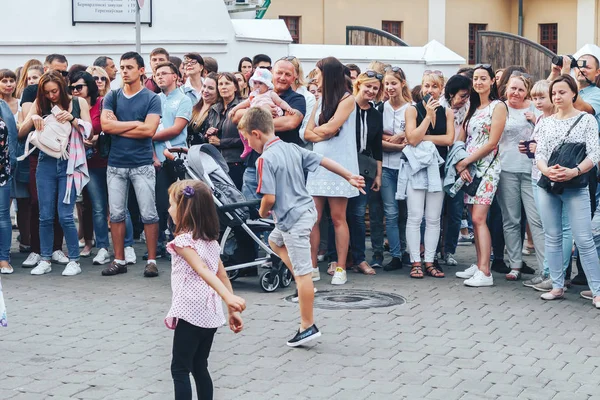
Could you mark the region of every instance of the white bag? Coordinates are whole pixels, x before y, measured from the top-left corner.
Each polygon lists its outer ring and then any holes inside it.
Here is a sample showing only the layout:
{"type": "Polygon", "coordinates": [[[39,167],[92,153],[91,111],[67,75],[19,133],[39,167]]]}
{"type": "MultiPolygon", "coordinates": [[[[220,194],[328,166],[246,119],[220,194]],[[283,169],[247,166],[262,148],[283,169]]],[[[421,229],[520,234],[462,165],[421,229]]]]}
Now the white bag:
{"type": "Polygon", "coordinates": [[[16,159],[20,161],[24,159],[37,148],[49,156],[58,159],[68,159],[68,154],[67,149],[71,132],[71,124],[67,122],[63,123],[59,123],[56,119],[54,115],[48,115],[44,120],[44,129],[42,132],[34,131],[30,132],[26,141],[24,154],[16,159]]]}

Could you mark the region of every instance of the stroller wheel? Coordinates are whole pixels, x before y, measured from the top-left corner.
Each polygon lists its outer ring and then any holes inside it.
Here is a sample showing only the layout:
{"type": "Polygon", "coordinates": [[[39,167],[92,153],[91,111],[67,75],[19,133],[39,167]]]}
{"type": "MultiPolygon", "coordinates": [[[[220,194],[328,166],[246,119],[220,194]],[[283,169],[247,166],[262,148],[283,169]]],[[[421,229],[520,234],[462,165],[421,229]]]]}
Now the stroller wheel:
{"type": "Polygon", "coordinates": [[[260,284],[262,289],[266,292],[274,292],[278,288],[280,283],[280,279],[279,275],[274,273],[270,269],[262,273],[260,277],[260,284]]]}
{"type": "Polygon", "coordinates": [[[236,270],[227,271],[227,275],[230,281],[234,281],[235,280],[239,277],[240,274],[240,270],[238,269],[236,270]]]}
{"type": "Polygon", "coordinates": [[[281,262],[281,271],[280,269],[281,285],[282,287],[286,288],[290,285],[293,280],[293,276],[290,270],[281,262]]]}

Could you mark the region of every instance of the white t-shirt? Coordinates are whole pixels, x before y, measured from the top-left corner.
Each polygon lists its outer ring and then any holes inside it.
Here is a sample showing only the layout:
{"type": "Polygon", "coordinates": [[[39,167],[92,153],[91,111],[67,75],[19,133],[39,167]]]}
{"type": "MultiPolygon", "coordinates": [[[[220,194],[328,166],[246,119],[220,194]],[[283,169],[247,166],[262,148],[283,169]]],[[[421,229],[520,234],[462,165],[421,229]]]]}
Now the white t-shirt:
{"type": "MultiPolygon", "coordinates": [[[[412,104],[408,103],[396,110],[386,101],[383,107],[383,128],[385,132],[396,134],[403,132],[405,132],[405,113],[407,109],[412,104]]],[[[384,149],[383,153],[382,166],[391,169],[399,169],[402,153],[401,151],[395,152],[386,152],[384,149]]]]}
{"type": "Polygon", "coordinates": [[[506,124],[499,143],[499,156],[501,167],[503,172],[520,173],[531,173],[531,160],[524,154],[520,153],[518,147],[520,141],[525,141],[529,140],[533,132],[535,125],[526,119],[525,113],[529,112],[533,112],[536,118],[542,113],[534,107],[533,102],[530,102],[530,106],[522,109],[516,109],[508,106],[508,114],[506,124]]]}

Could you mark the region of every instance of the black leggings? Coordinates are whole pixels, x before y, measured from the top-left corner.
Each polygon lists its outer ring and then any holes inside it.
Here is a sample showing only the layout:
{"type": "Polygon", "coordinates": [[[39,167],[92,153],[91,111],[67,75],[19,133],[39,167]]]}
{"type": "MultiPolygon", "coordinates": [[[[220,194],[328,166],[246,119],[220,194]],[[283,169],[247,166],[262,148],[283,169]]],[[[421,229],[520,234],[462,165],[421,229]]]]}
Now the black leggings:
{"type": "Polygon", "coordinates": [[[175,330],[172,355],[171,372],[174,383],[175,396],[175,400],[192,400],[192,392],[189,374],[193,375],[195,381],[198,400],[213,400],[213,384],[208,369],[208,358],[216,330],[216,328],[201,328],[193,325],[181,319],[179,319],[175,330]]]}

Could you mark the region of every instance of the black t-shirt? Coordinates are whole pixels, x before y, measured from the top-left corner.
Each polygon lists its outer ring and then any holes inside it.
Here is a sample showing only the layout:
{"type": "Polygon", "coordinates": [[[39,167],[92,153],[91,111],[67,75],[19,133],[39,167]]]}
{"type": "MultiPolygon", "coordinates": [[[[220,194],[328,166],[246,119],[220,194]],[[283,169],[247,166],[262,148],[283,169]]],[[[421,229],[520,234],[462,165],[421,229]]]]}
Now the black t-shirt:
{"type": "Polygon", "coordinates": [[[367,134],[366,141],[366,148],[363,152],[378,161],[382,161],[382,146],[383,124],[383,116],[373,105],[367,110],[363,110],[356,104],[356,131],[357,151],[359,151],[361,146],[361,136],[365,133],[367,134]]]}
{"type": "MultiPolygon", "coordinates": [[[[281,99],[289,104],[291,108],[297,110],[304,115],[306,114],[306,101],[303,95],[294,91],[290,88],[279,95],[281,99]]],[[[302,146],[303,144],[299,131],[301,126],[301,122],[295,129],[274,133],[285,142],[292,143],[302,146]]],[[[247,163],[247,167],[254,167],[256,162],[260,155],[254,151],[248,156],[247,163]]]]}
{"type": "Polygon", "coordinates": [[[25,103],[32,103],[36,100],[38,89],[38,84],[34,84],[36,85],[31,85],[26,87],[23,92],[20,105],[22,106],[25,103]]]}

